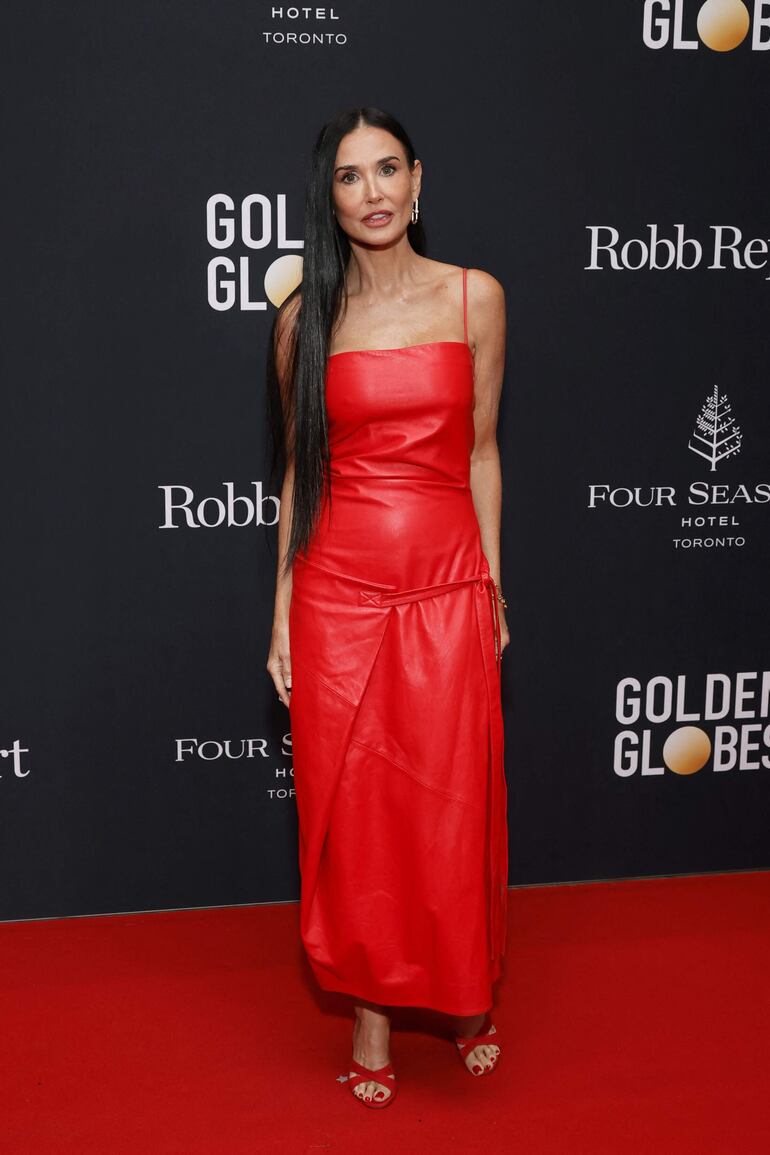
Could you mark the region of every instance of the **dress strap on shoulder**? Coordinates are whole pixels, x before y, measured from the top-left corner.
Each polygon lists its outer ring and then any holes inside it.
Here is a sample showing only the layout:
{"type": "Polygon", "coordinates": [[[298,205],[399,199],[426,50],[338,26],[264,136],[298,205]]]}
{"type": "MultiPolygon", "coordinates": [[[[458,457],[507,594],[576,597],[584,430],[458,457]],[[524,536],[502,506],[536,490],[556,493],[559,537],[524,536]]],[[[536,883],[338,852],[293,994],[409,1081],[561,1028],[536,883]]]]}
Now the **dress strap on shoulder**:
{"type": "Polygon", "coordinates": [[[463,308],[464,330],[464,338],[466,345],[468,342],[467,315],[467,268],[463,267],[462,271],[463,275],[463,308]]]}

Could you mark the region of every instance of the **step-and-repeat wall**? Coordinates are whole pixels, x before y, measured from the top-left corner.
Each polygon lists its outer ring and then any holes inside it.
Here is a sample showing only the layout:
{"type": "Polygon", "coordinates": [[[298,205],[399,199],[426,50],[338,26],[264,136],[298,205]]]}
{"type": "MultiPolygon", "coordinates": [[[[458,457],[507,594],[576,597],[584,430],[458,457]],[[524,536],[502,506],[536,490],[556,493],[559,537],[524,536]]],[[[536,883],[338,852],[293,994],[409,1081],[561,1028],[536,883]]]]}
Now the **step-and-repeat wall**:
{"type": "Polygon", "coordinates": [[[0,748],[1,915],[4,919],[292,900],[299,894],[290,722],[266,671],[273,608],[279,493],[267,481],[263,372],[274,308],[302,275],[304,178],[314,137],[328,116],[353,104],[385,107],[405,124],[425,169],[420,206],[432,258],[486,270],[505,286],[508,310],[507,366],[498,428],[504,475],[502,576],[512,640],[503,660],[512,885],[767,867],[770,772],[770,625],[767,602],[770,525],[770,214],[767,110],[770,105],[770,0],[637,0],[525,5],[346,0],[322,8],[205,0],[103,6],[13,1],[2,72],[13,111],[4,133],[5,241],[2,554],[3,612],[0,748]]]}

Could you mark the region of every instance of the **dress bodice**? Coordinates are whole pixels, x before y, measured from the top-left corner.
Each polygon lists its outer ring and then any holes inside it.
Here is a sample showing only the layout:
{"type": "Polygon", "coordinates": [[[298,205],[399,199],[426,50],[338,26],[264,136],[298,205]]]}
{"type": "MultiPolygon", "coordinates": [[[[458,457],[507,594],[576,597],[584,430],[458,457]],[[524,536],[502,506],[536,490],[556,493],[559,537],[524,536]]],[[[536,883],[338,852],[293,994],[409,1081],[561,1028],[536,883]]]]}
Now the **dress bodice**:
{"type": "Polygon", "coordinates": [[[440,341],[394,349],[351,350],[332,355],[327,362],[326,397],[330,450],[330,490],[324,494],[317,530],[308,555],[310,561],[340,574],[399,587],[445,581],[479,571],[482,561],[479,528],[470,488],[470,457],[474,442],[474,391],[473,360],[468,344],[458,341],[440,341]]]}
{"type": "Polygon", "coordinates": [[[470,457],[474,442],[473,405],[473,362],[469,345],[460,341],[437,341],[395,349],[350,350],[334,354],[328,360],[326,396],[333,483],[344,478],[363,477],[426,481],[455,486],[468,486],[470,457]]]}

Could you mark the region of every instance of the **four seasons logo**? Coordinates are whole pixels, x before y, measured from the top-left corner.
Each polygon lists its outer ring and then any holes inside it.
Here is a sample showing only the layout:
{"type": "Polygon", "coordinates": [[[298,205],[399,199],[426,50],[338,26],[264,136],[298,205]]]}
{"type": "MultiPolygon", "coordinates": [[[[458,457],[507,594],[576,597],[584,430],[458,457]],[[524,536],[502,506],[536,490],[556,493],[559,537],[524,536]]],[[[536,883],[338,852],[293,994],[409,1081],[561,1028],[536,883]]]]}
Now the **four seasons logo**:
{"type": "Polygon", "coordinates": [[[713,393],[706,400],[696,421],[696,426],[692,436],[698,444],[694,445],[691,438],[688,448],[710,462],[712,472],[716,469],[717,463],[740,452],[742,433],[730,414],[732,409],[726,394],[719,395],[718,386],[714,385],[713,393]]]}
{"type": "MultiPolygon", "coordinates": [[[[679,527],[689,536],[671,536],[671,545],[678,550],[741,548],[747,544],[743,522],[753,507],[770,504],[770,482],[747,484],[740,481],[721,484],[715,481],[695,480],[690,483],[685,493],[680,495],[675,485],[653,484],[632,486],[592,483],[588,485],[588,509],[606,508],[618,511],[643,507],[674,510],[680,505],[703,508],[702,514],[684,513],[678,515],[679,527]]],[[[744,435],[733,417],[728,396],[715,385],[703,404],[687,446],[689,450],[708,462],[712,474],[720,463],[740,453],[744,435]]]]}

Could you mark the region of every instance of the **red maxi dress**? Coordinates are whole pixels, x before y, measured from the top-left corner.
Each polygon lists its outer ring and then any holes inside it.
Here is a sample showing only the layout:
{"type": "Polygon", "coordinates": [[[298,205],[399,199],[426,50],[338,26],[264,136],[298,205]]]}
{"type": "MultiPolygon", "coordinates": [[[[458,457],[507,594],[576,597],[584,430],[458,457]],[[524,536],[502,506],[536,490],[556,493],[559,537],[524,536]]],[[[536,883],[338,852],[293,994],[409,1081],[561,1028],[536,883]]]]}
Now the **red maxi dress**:
{"type": "Polygon", "coordinates": [[[331,458],[331,483],[309,551],[295,556],[289,621],[292,680],[290,711],[301,874],[300,933],[307,956],[320,987],[384,1005],[420,1006],[459,1016],[477,1015],[493,1005],[492,985],[501,972],[505,947],[508,853],[500,677],[500,629],[495,588],[482,547],[469,481],[473,437],[474,372],[467,336],[466,269],[462,269],[465,341],[438,341],[395,349],[343,351],[328,358],[326,398],[331,458]]]}

